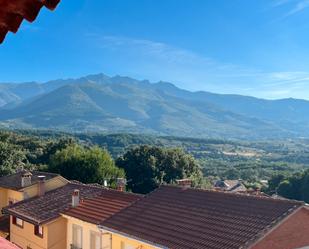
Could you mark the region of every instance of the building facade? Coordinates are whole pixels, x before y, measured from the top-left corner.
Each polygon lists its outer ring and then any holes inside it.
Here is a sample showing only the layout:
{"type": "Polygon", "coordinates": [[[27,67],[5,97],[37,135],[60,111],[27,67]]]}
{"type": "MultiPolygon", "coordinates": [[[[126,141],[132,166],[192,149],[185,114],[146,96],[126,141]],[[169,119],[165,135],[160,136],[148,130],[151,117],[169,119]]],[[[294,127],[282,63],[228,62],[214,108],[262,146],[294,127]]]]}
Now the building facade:
{"type": "Polygon", "coordinates": [[[40,225],[36,225],[32,223],[26,221],[15,216],[10,216],[10,241],[17,245],[21,248],[26,249],[62,249],[66,248],[67,229],[67,220],[61,217],[60,217],[45,224],[40,225]]]}

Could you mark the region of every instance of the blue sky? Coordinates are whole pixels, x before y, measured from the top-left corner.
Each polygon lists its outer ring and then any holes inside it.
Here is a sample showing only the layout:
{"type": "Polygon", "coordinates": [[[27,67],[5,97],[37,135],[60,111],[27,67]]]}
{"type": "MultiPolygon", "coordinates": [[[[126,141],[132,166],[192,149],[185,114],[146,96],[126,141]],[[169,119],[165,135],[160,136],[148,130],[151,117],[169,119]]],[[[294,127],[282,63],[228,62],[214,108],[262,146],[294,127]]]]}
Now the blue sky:
{"type": "Polygon", "coordinates": [[[51,79],[75,77],[102,72],[112,76],[117,74],[155,81],[170,81],[180,87],[191,90],[203,90],[222,93],[235,93],[273,99],[291,97],[309,99],[309,0],[131,0],[63,0],[54,12],[43,9],[35,22],[31,24],[24,22],[16,35],[9,34],[4,44],[0,45],[0,82],[46,81],[51,79]]]}

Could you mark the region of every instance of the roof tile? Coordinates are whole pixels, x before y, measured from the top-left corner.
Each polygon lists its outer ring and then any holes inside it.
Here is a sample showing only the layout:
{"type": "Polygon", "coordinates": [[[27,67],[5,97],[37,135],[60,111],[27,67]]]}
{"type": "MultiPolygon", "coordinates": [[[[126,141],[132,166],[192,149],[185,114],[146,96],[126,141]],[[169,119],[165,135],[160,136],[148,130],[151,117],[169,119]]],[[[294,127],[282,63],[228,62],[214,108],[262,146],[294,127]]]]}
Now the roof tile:
{"type": "Polygon", "coordinates": [[[34,224],[43,224],[59,217],[63,213],[94,223],[98,223],[115,212],[128,205],[137,199],[138,195],[131,194],[109,189],[100,186],[89,185],[75,182],[71,182],[64,186],[48,192],[44,195],[40,197],[35,197],[12,205],[4,209],[5,213],[16,216],[24,220],[34,224]],[[81,204],[72,209],[72,192],[77,189],[80,191],[81,204]]]}
{"type": "Polygon", "coordinates": [[[69,209],[63,213],[66,215],[71,216],[82,220],[91,223],[98,224],[124,208],[125,208],[142,197],[143,196],[139,195],[113,190],[105,191],[93,198],[88,198],[82,201],[82,202],[78,207],[69,209]]]}
{"type": "Polygon", "coordinates": [[[241,248],[278,222],[284,217],[304,204],[293,201],[280,201],[265,197],[249,196],[249,195],[192,189],[183,189],[178,187],[166,186],[161,186],[160,188],[109,218],[102,222],[100,226],[114,230],[157,244],[174,249],[202,248],[217,249],[226,249],[241,248]]]}

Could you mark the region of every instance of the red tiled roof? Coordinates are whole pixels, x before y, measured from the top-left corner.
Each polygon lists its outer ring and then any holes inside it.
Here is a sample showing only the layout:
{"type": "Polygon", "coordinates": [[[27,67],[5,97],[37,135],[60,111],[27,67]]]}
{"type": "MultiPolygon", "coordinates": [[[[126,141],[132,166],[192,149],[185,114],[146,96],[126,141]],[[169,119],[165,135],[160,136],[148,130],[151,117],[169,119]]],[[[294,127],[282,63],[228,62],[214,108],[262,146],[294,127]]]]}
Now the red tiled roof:
{"type": "Polygon", "coordinates": [[[86,221],[92,223],[98,224],[105,219],[129,205],[140,198],[142,197],[140,195],[122,192],[116,190],[108,189],[96,184],[90,184],[88,185],[77,182],[71,182],[64,186],[46,193],[43,197],[35,197],[15,204],[9,207],[4,208],[4,212],[8,214],[13,215],[31,223],[38,224],[42,224],[59,217],[61,213],[86,221]],[[80,190],[80,204],[76,207],[72,209],[72,194],[75,189],[80,190]]]}
{"type": "Polygon", "coordinates": [[[63,213],[63,214],[74,217],[87,222],[91,223],[98,224],[124,208],[128,206],[142,197],[142,196],[134,194],[113,190],[105,190],[99,195],[95,197],[90,199],[86,199],[81,202],[79,206],[70,209],[63,213]]]}
{"type": "Polygon", "coordinates": [[[43,224],[60,216],[60,214],[71,207],[72,201],[72,194],[75,189],[78,189],[80,192],[80,198],[91,198],[98,195],[104,191],[103,187],[92,186],[78,183],[69,183],[64,186],[54,190],[48,192],[44,195],[40,197],[36,197],[25,200],[12,205],[3,209],[4,213],[16,216],[28,222],[35,224],[43,224]]]}
{"type": "Polygon", "coordinates": [[[5,239],[0,237],[0,248],[3,249],[20,249],[20,248],[12,243],[5,239]]]}
{"type": "Polygon", "coordinates": [[[102,228],[128,235],[141,240],[172,249],[205,249],[232,249],[245,248],[285,217],[304,204],[300,202],[292,201],[275,200],[271,198],[252,196],[241,194],[230,193],[192,189],[183,189],[178,187],[168,186],[161,186],[160,188],[109,218],[100,224],[102,228]]]}
{"type": "Polygon", "coordinates": [[[20,25],[24,19],[32,23],[36,18],[41,8],[44,6],[51,10],[55,9],[60,0],[0,0],[0,45],[5,38],[6,34],[10,31],[16,33],[20,25]]]}

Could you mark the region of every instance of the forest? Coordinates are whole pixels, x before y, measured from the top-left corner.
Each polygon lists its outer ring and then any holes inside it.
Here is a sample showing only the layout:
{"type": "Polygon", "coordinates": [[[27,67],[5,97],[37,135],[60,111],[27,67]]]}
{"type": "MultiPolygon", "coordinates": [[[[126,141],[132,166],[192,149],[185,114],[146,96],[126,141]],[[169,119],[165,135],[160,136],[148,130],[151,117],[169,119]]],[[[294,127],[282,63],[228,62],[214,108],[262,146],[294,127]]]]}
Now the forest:
{"type": "Polygon", "coordinates": [[[216,179],[242,179],[249,188],[262,188],[265,192],[272,194],[276,193],[289,198],[302,200],[307,198],[302,193],[306,187],[309,165],[309,144],[308,140],[264,141],[256,141],[252,142],[235,140],[201,139],[193,138],[170,137],[134,134],[107,134],[91,133],[77,134],[49,131],[8,131],[2,130],[0,134],[0,175],[10,174],[21,168],[43,170],[60,173],[65,177],[87,183],[96,182],[102,184],[107,179],[112,187],[117,177],[127,177],[129,190],[142,193],[151,191],[161,183],[173,183],[178,179],[186,177],[192,178],[195,186],[209,188],[216,179]],[[269,186],[264,184],[269,180],[269,186]]]}

